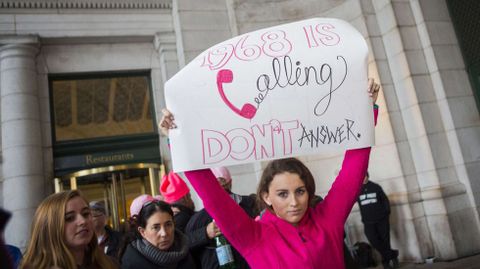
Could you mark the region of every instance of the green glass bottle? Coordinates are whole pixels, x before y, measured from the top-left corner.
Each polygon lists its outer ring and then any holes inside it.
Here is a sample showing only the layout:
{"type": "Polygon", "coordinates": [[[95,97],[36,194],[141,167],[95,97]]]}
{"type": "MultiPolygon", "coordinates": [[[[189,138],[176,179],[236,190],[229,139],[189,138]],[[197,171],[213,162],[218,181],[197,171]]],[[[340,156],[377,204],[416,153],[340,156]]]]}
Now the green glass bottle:
{"type": "Polygon", "coordinates": [[[232,250],[230,245],[226,239],[221,233],[220,235],[219,235],[215,237],[217,258],[219,263],[219,268],[224,269],[236,269],[237,267],[235,263],[235,262],[232,250]]]}

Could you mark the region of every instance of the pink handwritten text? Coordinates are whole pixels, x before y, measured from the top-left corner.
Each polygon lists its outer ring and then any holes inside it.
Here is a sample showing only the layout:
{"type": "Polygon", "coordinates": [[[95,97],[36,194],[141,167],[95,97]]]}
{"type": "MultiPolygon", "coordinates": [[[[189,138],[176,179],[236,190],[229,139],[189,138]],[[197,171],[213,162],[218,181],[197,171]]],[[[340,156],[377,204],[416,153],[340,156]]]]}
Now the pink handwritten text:
{"type": "Polygon", "coordinates": [[[271,120],[270,122],[261,126],[256,124],[249,129],[239,128],[232,129],[225,132],[205,129],[201,130],[201,134],[203,154],[203,164],[213,164],[221,162],[228,159],[239,160],[255,160],[278,157],[279,155],[288,156],[292,154],[293,148],[292,132],[300,127],[299,120],[285,121],[271,120]]]}
{"type": "Polygon", "coordinates": [[[305,26],[303,28],[308,44],[309,48],[317,47],[322,44],[325,46],[332,46],[337,45],[340,41],[339,35],[334,32],[335,27],[328,23],[319,23],[321,24],[305,26]]]}
{"type": "Polygon", "coordinates": [[[250,35],[244,35],[239,37],[235,40],[232,40],[234,44],[222,44],[211,49],[205,53],[201,66],[208,66],[212,70],[218,70],[224,66],[233,58],[243,61],[252,61],[257,59],[263,54],[270,57],[281,57],[289,54],[292,49],[292,43],[288,40],[285,32],[281,30],[274,30],[263,33],[261,36],[261,40],[258,44],[253,42],[251,44],[247,44],[247,40],[251,41],[250,35]]]}

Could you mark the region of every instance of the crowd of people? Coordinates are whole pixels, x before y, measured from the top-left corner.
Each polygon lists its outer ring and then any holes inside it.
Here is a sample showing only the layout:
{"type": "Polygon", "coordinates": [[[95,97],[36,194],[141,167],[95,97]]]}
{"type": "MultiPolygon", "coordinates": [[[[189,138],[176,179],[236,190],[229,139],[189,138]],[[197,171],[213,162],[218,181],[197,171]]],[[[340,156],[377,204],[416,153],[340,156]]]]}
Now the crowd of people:
{"type": "MultiPolygon", "coordinates": [[[[196,212],[187,184],[178,174],[171,172],[164,176],[160,183],[160,196],[141,195],[132,201],[130,208],[129,228],[125,235],[115,231],[106,223],[109,217],[107,207],[103,201],[88,201],[77,189],[49,195],[38,207],[33,220],[30,240],[19,266],[23,269],[72,268],[90,269],[103,268],[199,268],[211,269],[220,268],[340,268],[356,268],[351,262],[345,263],[349,253],[344,243],[344,225],[354,204],[358,199],[364,222],[377,228],[382,221],[382,237],[388,232],[388,213],[384,204],[377,210],[382,216],[370,224],[372,208],[366,209],[367,204],[376,204],[365,200],[374,194],[366,193],[359,197],[360,190],[379,191],[368,185],[363,185],[369,161],[370,147],[346,151],[341,169],[327,196],[323,200],[315,195],[315,181],[309,169],[297,158],[289,158],[270,161],[264,170],[259,182],[256,194],[244,196],[232,192],[232,176],[227,168],[221,167],[185,172],[186,177],[203,201],[204,209],[196,212]],[[225,265],[218,247],[226,242],[231,245],[231,260],[225,265]],[[368,217],[364,217],[363,212],[370,212],[368,217]]],[[[382,254],[385,269],[398,267],[398,253],[391,249],[389,244],[377,243],[373,243],[382,254]]],[[[165,109],[160,125],[162,131],[168,135],[169,130],[176,127],[172,113],[165,109]]],[[[375,103],[379,89],[379,85],[370,80],[368,91],[375,103]]],[[[8,268],[15,268],[13,259],[8,259],[8,268]]],[[[382,192],[376,194],[379,200],[385,196],[382,192]]],[[[375,122],[379,111],[374,108],[375,122]]],[[[8,253],[2,250],[0,255],[8,253]]],[[[371,231],[369,238],[374,238],[371,231]]]]}

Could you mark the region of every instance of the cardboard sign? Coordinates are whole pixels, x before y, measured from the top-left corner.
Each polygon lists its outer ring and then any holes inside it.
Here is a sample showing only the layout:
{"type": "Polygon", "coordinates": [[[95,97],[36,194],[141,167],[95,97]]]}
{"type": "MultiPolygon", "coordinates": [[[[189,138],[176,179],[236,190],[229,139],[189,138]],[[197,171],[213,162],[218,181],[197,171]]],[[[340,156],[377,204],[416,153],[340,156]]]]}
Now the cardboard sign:
{"type": "Polygon", "coordinates": [[[367,65],[368,47],[362,35],[346,22],[337,19],[316,18],[264,29],[238,36],[216,45],[202,53],[168,81],[165,86],[166,106],[173,114],[178,128],[170,131],[171,148],[173,167],[176,172],[311,154],[330,154],[344,149],[361,148],[373,145],[374,141],[372,104],[367,91],[367,65]]]}

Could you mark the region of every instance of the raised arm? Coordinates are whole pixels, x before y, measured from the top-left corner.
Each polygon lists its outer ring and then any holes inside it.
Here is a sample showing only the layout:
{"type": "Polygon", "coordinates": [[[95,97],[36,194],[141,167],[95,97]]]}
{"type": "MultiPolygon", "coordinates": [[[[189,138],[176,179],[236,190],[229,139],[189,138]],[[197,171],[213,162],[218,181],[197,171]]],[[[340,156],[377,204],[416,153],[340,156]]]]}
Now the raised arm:
{"type": "MultiPolygon", "coordinates": [[[[202,169],[204,170],[189,171],[184,173],[202,200],[205,208],[210,215],[215,221],[219,228],[229,241],[241,254],[248,250],[249,246],[253,245],[258,237],[257,235],[260,231],[260,225],[248,216],[245,212],[229,195],[220,185],[210,169],[202,169]]],[[[159,123],[159,127],[164,135],[168,136],[169,130],[177,128],[175,123],[173,114],[167,109],[162,109],[162,118],[159,123]]]]}
{"type": "Polygon", "coordinates": [[[251,219],[245,212],[229,195],[219,184],[210,169],[202,169],[204,170],[189,171],[184,173],[202,200],[205,208],[215,221],[222,232],[232,245],[242,254],[259,239],[257,235],[260,229],[260,224],[251,219]]]}
{"type": "MultiPolygon", "coordinates": [[[[345,154],[341,169],[332,186],[322,203],[315,210],[319,210],[329,218],[329,221],[335,225],[345,223],[346,220],[354,204],[358,197],[368,166],[371,147],[359,149],[347,150],[345,154]]],[[[378,114],[378,108],[374,108],[375,124],[378,114]]]]}
{"type": "MultiPolygon", "coordinates": [[[[368,166],[371,147],[359,149],[347,150],[345,154],[341,169],[330,190],[322,203],[314,209],[320,212],[322,215],[327,216],[329,222],[337,227],[342,227],[346,220],[354,204],[358,197],[368,166]]],[[[373,79],[369,79],[367,90],[374,104],[376,102],[380,89],[380,85],[374,82],[373,79]]],[[[374,105],[374,123],[377,124],[378,111],[378,107],[374,105]]]]}

